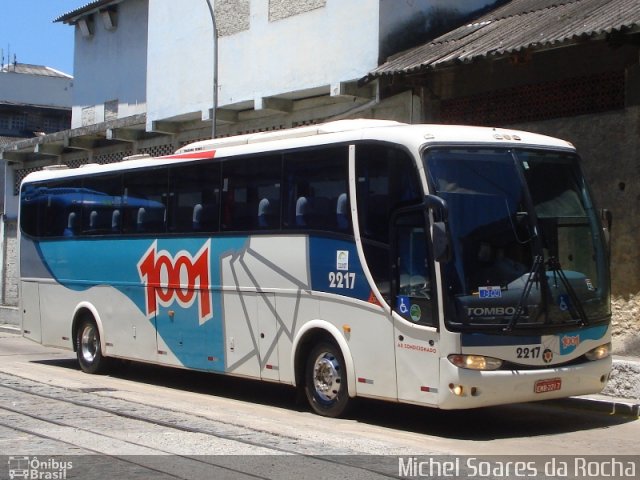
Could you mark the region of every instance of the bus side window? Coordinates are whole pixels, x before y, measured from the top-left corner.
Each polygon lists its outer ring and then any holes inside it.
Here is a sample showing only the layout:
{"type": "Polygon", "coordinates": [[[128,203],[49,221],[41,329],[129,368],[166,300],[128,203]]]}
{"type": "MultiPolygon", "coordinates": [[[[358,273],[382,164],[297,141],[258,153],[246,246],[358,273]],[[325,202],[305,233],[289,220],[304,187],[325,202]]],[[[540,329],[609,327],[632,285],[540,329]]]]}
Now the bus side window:
{"type": "Polygon", "coordinates": [[[47,237],[74,236],[79,233],[80,219],[80,214],[81,182],[75,179],[69,179],[63,181],[53,182],[39,188],[39,194],[36,201],[38,205],[38,229],[41,236],[47,237]]]}
{"type": "Polygon", "coordinates": [[[123,204],[127,207],[125,211],[126,215],[124,219],[123,226],[125,233],[166,233],[166,208],[168,185],[168,168],[157,168],[147,171],[142,175],[134,171],[125,173],[124,177],[123,204]]]}
{"type": "Polygon", "coordinates": [[[82,235],[111,235],[120,233],[120,212],[122,197],[122,174],[113,175],[101,175],[84,179],[82,192],[82,235]]]}
{"type": "Polygon", "coordinates": [[[299,151],[285,155],[285,179],[284,210],[285,214],[284,227],[290,229],[309,229],[333,232],[351,233],[351,228],[348,189],[348,149],[344,147],[332,147],[323,149],[318,148],[310,150],[299,151]]]}
{"type": "Polygon", "coordinates": [[[220,163],[199,162],[193,164],[171,167],[169,174],[169,231],[175,233],[200,232],[214,233],[219,231],[220,189],[220,163]]]}
{"type": "Polygon", "coordinates": [[[367,263],[378,288],[385,299],[391,302],[390,242],[390,228],[391,214],[399,207],[418,203],[422,200],[422,195],[416,167],[408,153],[400,149],[378,144],[356,145],[356,170],[358,214],[361,235],[363,239],[363,248],[367,263]]]}
{"type": "Polygon", "coordinates": [[[279,203],[281,187],[282,163],[280,155],[270,155],[231,160],[223,163],[222,172],[223,183],[222,230],[227,231],[252,231],[262,229],[280,229],[280,212],[279,203]]]}

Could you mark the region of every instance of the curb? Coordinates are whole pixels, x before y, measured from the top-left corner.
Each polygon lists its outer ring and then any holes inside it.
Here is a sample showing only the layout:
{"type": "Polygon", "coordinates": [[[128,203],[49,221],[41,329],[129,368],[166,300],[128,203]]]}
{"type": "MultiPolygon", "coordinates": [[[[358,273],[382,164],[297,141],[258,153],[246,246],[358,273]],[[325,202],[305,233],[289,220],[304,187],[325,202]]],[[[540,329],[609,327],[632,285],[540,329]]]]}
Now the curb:
{"type": "Polygon", "coordinates": [[[551,402],[559,406],[567,406],[571,408],[591,411],[603,414],[628,417],[636,418],[640,418],[640,402],[630,399],[624,399],[612,397],[607,399],[605,395],[597,398],[586,396],[572,397],[551,402]]]}
{"type": "Polygon", "coordinates": [[[5,324],[0,324],[0,332],[7,333],[11,333],[19,335],[21,334],[21,330],[19,326],[15,325],[5,324]]]}

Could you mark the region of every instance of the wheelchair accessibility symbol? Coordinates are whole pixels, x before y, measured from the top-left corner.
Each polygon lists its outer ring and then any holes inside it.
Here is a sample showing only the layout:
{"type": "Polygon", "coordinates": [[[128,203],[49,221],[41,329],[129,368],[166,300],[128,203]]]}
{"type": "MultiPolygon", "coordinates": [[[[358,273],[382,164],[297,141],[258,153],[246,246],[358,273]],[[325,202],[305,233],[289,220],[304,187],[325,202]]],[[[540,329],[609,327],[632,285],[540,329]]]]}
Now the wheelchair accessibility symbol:
{"type": "Polygon", "coordinates": [[[401,296],[397,297],[397,310],[401,315],[405,316],[409,314],[410,308],[410,302],[409,297],[404,296],[401,296]]]}

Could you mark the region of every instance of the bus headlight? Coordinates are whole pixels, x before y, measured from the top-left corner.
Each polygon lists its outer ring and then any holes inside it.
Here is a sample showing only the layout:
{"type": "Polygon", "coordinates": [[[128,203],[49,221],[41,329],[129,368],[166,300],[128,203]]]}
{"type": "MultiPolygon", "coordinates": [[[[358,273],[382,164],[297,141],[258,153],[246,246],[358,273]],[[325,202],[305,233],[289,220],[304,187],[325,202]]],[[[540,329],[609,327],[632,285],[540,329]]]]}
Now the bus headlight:
{"type": "Polygon", "coordinates": [[[600,360],[609,357],[611,353],[611,343],[607,343],[599,346],[585,353],[586,358],[591,361],[600,360]]]}
{"type": "Polygon", "coordinates": [[[448,356],[448,360],[457,367],[462,368],[476,370],[495,370],[501,367],[503,362],[500,360],[495,358],[477,355],[467,355],[456,354],[448,356]]]}

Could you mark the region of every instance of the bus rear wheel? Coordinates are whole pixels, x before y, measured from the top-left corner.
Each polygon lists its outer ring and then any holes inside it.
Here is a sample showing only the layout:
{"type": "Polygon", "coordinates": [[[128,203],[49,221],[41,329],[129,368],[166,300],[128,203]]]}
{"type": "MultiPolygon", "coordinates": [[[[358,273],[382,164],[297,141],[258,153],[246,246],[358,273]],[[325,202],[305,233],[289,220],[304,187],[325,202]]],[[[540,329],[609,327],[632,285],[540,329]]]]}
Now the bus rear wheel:
{"type": "Polygon", "coordinates": [[[76,351],[79,364],[82,370],[87,373],[94,374],[103,373],[107,367],[107,358],[102,355],[101,346],[100,334],[94,319],[83,319],[76,333],[76,351]]]}
{"type": "Polygon", "coordinates": [[[305,391],[308,402],[314,411],[320,415],[330,417],[339,417],[345,413],[349,404],[349,398],[347,390],[347,375],[344,358],[339,348],[333,342],[321,342],[312,349],[307,358],[305,373],[305,391]]]}

